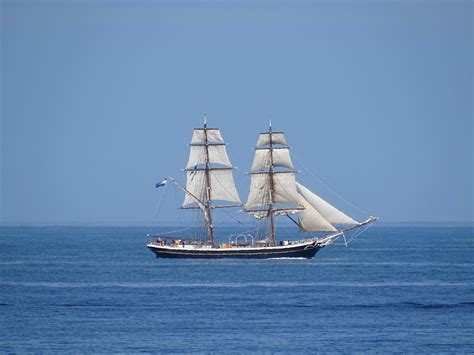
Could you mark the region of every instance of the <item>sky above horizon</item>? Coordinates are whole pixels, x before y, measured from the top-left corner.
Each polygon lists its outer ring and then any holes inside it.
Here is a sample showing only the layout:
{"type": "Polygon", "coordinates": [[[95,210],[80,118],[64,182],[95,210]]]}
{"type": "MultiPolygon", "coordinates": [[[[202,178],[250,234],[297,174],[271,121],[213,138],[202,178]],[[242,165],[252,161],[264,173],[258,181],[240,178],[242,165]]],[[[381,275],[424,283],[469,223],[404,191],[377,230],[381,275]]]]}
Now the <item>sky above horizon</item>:
{"type": "MultiPolygon", "coordinates": [[[[231,161],[239,168],[234,172],[242,201],[246,200],[249,182],[248,175],[258,133],[267,129],[269,117],[275,130],[285,131],[303,183],[349,213],[353,208],[303,168],[307,168],[349,201],[386,221],[473,221],[473,4],[469,1],[335,1],[224,2],[218,1],[42,1],[1,1],[1,86],[0,223],[106,223],[149,222],[165,189],[154,189],[154,183],[169,175],[185,181],[181,170],[186,164],[192,128],[202,125],[203,112],[207,112],[209,125],[221,128],[231,161]]],[[[176,221],[176,205],[168,199],[174,195],[168,191],[165,206],[160,211],[162,220],[176,221]]]]}

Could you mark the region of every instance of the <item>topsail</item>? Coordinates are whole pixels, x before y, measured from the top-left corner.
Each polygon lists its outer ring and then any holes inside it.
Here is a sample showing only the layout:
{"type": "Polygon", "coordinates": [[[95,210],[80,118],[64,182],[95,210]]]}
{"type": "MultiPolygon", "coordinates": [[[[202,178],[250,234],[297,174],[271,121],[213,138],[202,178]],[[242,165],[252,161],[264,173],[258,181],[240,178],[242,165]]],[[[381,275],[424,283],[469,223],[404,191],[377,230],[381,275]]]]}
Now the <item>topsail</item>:
{"type": "Polygon", "coordinates": [[[257,147],[260,147],[270,145],[270,140],[272,145],[275,144],[279,144],[287,146],[287,142],[286,140],[283,132],[263,132],[265,133],[260,133],[258,139],[257,143],[257,147]]]}
{"type": "Polygon", "coordinates": [[[193,130],[192,141],[191,139],[191,144],[201,144],[218,143],[225,144],[222,136],[219,129],[211,128],[197,128],[193,130]]]}
{"type": "Polygon", "coordinates": [[[292,170],[293,166],[288,148],[283,148],[270,150],[270,148],[261,148],[256,150],[251,170],[254,172],[264,169],[269,169],[272,163],[274,167],[280,167],[287,168],[292,170]]]}
{"type": "Polygon", "coordinates": [[[235,185],[232,172],[233,168],[226,151],[226,147],[219,129],[209,128],[211,129],[194,129],[190,147],[190,153],[186,169],[187,180],[186,189],[189,193],[185,195],[183,207],[188,207],[195,204],[197,198],[207,206],[211,206],[214,201],[225,201],[240,205],[241,201],[238,195],[235,185]]]}
{"type": "Polygon", "coordinates": [[[219,164],[231,168],[232,166],[226,151],[225,145],[190,145],[190,153],[186,169],[191,169],[195,168],[200,165],[206,165],[206,158],[209,164],[219,164]]]}

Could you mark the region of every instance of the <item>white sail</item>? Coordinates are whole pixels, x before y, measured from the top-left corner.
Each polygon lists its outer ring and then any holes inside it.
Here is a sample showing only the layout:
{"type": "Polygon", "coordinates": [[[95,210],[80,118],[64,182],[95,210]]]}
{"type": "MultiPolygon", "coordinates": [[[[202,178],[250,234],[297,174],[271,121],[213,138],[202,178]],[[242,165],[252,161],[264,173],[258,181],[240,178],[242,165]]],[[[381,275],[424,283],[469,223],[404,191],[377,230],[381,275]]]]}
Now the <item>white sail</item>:
{"type": "Polygon", "coordinates": [[[206,188],[206,182],[205,171],[201,170],[197,170],[195,171],[187,171],[186,174],[187,176],[186,189],[190,194],[186,193],[185,198],[183,204],[183,208],[190,205],[196,203],[196,198],[202,201],[207,201],[206,188]],[[193,196],[189,195],[192,194],[193,196]]]}
{"type": "Polygon", "coordinates": [[[220,200],[241,204],[241,201],[238,194],[233,177],[232,169],[226,169],[224,170],[210,170],[210,180],[212,189],[211,192],[211,200],[220,200]]]}
{"type": "MultiPolygon", "coordinates": [[[[209,163],[221,164],[227,167],[231,167],[232,165],[227,154],[225,145],[208,145],[207,147],[209,155],[209,163]]],[[[187,165],[186,166],[187,169],[191,168],[197,165],[204,164],[206,163],[206,145],[190,145],[190,153],[187,165]]]]}
{"type": "MultiPolygon", "coordinates": [[[[241,204],[241,202],[236,189],[231,169],[217,169],[213,170],[209,170],[209,177],[211,189],[211,201],[218,200],[232,202],[237,204],[241,204]]],[[[193,171],[187,171],[187,179],[186,190],[189,192],[201,201],[207,201],[207,194],[206,175],[205,170],[197,170],[193,171]]],[[[183,203],[183,207],[186,207],[196,203],[195,198],[189,194],[185,194],[185,198],[183,203]]]]}
{"type": "MultiPolygon", "coordinates": [[[[281,132],[277,132],[273,133],[274,132],[271,133],[272,137],[272,143],[275,144],[287,145],[287,143],[284,134],[281,132]]],[[[265,146],[266,145],[270,144],[270,135],[269,131],[264,133],[260,133],[258,139],[257,143],[257,147],[265,146]]]]}
{"type": "Polygon", "coordinates": [[[318,196],[302,185],[296,181],[296,184],[301,194],[308,203],[320,213],[329,223],[334,224],[358,224],[358,222],[353,219],[342,212],[318,196]]]}
{"type": "Polygon", "coordinates": [[[266,205],[271,203],[270,190],[270,183],[268,174],[253,174],[251,177],[250,190],[249,195],[247,201],[245,205],[245,209],[250,209],[261,206],[266,205]]]}
{"type": "MultiPolygon", "coordinates": [[[[285,173],[274,172],[273,175],[273,204],[282,204],[295,206],[299,206],[299,195],[296,189],[295,173],[291,172],[285,173]]],[[[252,174],[250,190],[248,199],[245,208],[250,209],[267,205],[272,203],[271,194],[270,196],[271,177],[269,173],[262,173],[258,174],[252,174]]]]}
{"type": "Polygon", "coordinates": [[[269,149],[256,149],[251,171],[257,171],[261,169],[265,169],[271,167],[271,153],[273,156],[273,166],[285,167],[293,170],[293,167],[289,151],[286,147],[281,149],[273,149],[272,151],[269,149]]]}
{"type": "MultiPolygon", "coordinates": [[[[219,129],[206,129],[207,133],[207,139],[208,143],[223,143],[224,141],[219,129]]],[[[204,129],[195,129],[194,128],[192,137],[191,144],[196,144],[205,143],[205,138],[204,129]]]]}
{"type": "Polygon", "coordinates": [[[295,177],[296,173],[291,172],[289,173],[274,173],[273,176],[274,190],[273,192],[274,202],[277,203],[287,204],[299,206],[299,195],[296,189],[296,184],[295,177]]]}
{"type": "Polygon", "coordinates": [[[299,225],[301,231],[312,232],[332,232],[338,230],[333,226],[314,208],[311,205],[302,195],[299,203],[304,207],[304,210],[300,211],[298,216],[299,218],[299,225]]]}

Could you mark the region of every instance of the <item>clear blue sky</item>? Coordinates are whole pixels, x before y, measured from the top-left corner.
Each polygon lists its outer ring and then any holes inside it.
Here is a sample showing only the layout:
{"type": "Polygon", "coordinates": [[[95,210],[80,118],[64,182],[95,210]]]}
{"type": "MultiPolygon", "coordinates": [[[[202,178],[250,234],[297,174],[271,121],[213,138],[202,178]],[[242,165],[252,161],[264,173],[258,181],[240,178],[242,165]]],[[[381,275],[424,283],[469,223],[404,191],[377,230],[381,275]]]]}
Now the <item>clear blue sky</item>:
{"type": "MultiPolygon", "coordinates": [[[[1,222],[6,223],[119,223],[149,221],[161,192],[152,186],[166,175],[182,178],[192,128],[201,124],[203,113],[207,111],[210,125],[220,127],[229,144],[229,154],[235,165],[240,196],[246,199],[248,182],[244,172],[249,169],[258,132],[264,130],[271,116],[275,130],[284,130],[297,158],[331,184],[342,196],[387,221],[473,221],[473,6],[471,1],[320,1],[308,2],[136,1],[3,1],[1,11],[1,81],[2,87],[1,222]]],[[[302,181],[318,192],[318,181],[302,176],[302,181]]],[[[173,221],[175,209],[164,210],[162,218],[173,221]]]]}

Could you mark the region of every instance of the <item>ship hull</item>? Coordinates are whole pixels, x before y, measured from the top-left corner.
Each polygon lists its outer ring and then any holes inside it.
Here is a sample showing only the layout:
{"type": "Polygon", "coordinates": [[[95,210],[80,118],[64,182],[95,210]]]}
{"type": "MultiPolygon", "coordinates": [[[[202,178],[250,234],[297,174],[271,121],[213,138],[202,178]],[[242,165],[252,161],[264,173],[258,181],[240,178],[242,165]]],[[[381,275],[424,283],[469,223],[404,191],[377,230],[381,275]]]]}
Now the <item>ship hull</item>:
{"type": "Polygon", "coordinates": [[[164,258],[181,258],[204,259],[221,259],[225,258],[256,259],[287,258],[304,258],[308,259],[312,258],[323,247],[314,243],[274,247],[265,247],[259,248],[255,247],[243,248],[230,248],[226,249],[214,248],[181,248],[177,247],[161,246],[150,242],[147,246],[157,257],[164,258]]]}

